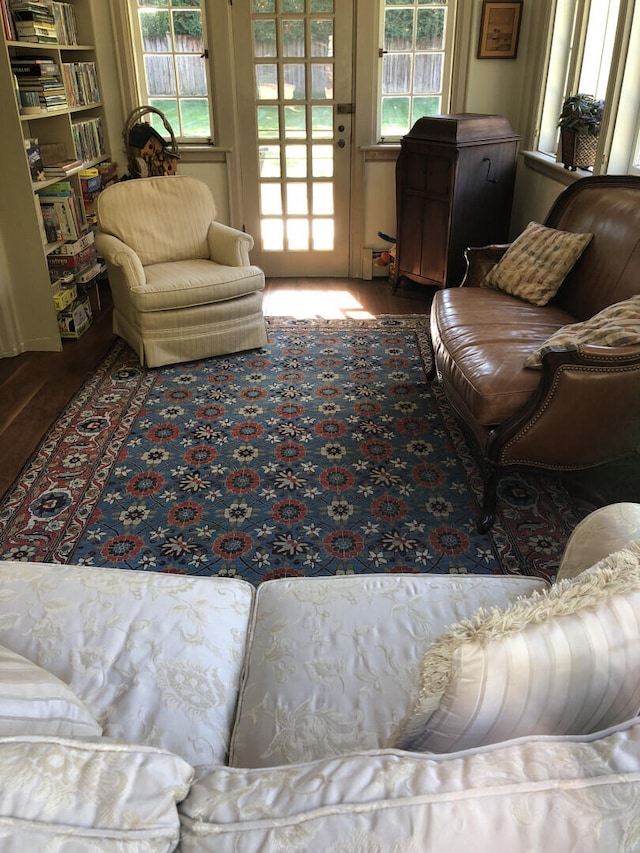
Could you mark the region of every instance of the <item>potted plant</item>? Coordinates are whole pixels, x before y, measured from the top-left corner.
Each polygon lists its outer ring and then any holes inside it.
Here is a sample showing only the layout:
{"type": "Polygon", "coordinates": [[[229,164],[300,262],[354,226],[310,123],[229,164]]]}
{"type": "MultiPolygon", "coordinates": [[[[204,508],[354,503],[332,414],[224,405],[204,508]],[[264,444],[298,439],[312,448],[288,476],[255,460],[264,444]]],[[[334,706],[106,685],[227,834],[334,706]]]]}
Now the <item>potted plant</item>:
{"type": "Polygon", "coordinates": [[[561,141],[562,161],[565,167],[574,171],[578,168],[586,169],[591,168],[594,164],[604,105],[604,101],[598,99],[591,95],[580,93],[567,98],[564,102],[558,125],[561,129],[561,141]]]}

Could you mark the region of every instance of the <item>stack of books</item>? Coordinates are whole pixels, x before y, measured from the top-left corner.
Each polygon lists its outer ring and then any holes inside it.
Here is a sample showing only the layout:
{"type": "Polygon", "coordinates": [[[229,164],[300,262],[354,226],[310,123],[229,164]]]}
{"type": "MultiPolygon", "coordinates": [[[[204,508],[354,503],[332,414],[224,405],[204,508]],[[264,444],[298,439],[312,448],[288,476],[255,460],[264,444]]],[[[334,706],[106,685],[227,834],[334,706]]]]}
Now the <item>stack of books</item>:
{"type": "Polygon", "coordinates": [[[46,178],[66,177],[72,172],[76,171],[81,168],[82,162],[74,156],[66,156],[64,143],[47,143],[40,146],[43,169],[46,178]]]}
{"type": "Polygon", "coordinates": [[[57,35],[54,14],[50,3],[45,0],[11,0],[11,9],[18,40],[40,43],[56,44],[58,40],[57,35]]]}
{"type": "Polygon", "coordinates": [[[22,55],[11,57],[11,67],[18,84],[18,94],[22,114],[35,113],[67,106],[67,100],[58,65],[50,56],[40,56],[22,55]]]}

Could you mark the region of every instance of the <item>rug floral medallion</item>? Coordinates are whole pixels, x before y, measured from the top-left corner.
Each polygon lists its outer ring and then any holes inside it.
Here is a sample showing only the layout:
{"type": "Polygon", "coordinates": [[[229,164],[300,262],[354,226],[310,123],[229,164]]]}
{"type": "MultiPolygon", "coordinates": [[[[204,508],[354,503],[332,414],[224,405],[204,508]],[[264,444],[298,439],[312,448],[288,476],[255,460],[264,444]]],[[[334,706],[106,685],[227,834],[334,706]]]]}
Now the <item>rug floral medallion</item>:
{"type": "Polygon", "coordinates": [[[475,527],[482,484],[476,463],[439,386],[426,380],[431,358],[426,317],[414,315],[363,320],[270,320],[268,348],[156,369],[141,368],[136,356],[123,342],[117,342],[101,366],[57,421],[0,507],[0,554],[5,559],[87,564],[139,570],[242,577],[254,583],[277,576],[377,572],[520,574],[553,578],[570,531],[583,515],[555,479],[507,475],[500,484],[498,517],[491,533],[480,535],[475,527]]]}

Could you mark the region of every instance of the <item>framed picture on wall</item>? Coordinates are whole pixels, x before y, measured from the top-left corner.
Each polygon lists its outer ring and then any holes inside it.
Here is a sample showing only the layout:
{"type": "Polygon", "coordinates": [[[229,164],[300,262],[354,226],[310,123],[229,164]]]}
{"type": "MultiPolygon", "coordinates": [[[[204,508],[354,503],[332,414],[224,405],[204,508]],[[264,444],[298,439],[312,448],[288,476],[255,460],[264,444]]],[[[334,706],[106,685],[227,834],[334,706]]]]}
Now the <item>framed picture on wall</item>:
{"type": "Polygon", "coordinates": [[[480,29],[480,34],[477,58],[482,59],[513,59],[517,56],[517,52],[522,8],[522,0],[483,0],[480,29]]]}

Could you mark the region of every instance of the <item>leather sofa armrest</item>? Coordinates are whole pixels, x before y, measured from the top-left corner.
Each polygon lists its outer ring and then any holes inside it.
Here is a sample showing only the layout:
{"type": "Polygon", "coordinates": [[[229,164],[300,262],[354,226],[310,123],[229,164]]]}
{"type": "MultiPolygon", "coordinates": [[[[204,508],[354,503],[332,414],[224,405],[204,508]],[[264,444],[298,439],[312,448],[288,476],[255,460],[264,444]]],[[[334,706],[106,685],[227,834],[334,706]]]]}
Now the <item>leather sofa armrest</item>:
{"type": "Polygon", "coordinates": [[[461,286],[479,286],[482,281],[488,272],[501,258],[509,247],[510,244],[493,244],[482,247],[470,247],[465,250],[464,255],[467,267],[467,270],[462,282],[461,286]]]}
{"type": "Polygon", "coordinates": [[[251,235],[213,220],[209,226],[207,238],[211,260],[224,265],[237,267],[250,265],[249,253],[253,247],[254,241],[251,235]]]}
{"type": "Polygon", "coordinates": [[[640,443],[640,423],[629,417],[629,411],[640,411],[640,346],[612,347],[580,345],[549,350],[542,358],[542,376],[538,390],[524,409],[510,421],[494,429],[487,443],[487,456],[500,464],[532,465],[553,470],[574,470],[599,464],[634,451],[640,443]],[[602,441],[602,435],[607,435],[607,442],[602,441]]]}

